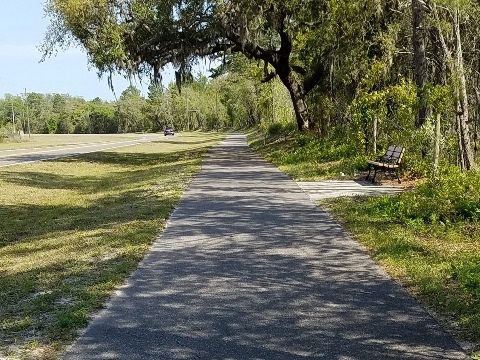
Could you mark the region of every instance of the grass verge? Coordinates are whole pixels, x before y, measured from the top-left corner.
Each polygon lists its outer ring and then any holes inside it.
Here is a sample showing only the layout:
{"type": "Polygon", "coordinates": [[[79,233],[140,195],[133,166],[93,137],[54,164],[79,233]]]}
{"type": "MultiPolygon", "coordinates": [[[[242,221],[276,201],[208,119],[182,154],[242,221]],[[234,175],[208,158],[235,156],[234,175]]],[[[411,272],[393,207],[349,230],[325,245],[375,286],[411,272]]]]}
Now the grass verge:
{"type": "Polygon", "coordinates": [[[122,283],[137,265],[164,226],[166,219],[174,208],[193,175],[199,171],[203,154],[224,136],[215,134],[184,134],[169,141],[158,141],[112,151],[19,166],[4,168],[0,171],[0,268],[0,358],[57,359],[64,346],[76,337],[77,331],[85,326],[94,312],[100,309],[114,288],[122,283]]]}
{"type": "MultiPolygon", "coordinates": [[[[129,133],[125,134],[33,134],[29,137],[27,134],[23,139],[4,139],[4,141],[0,141],[0,151],[5,150],[48,147],[70,145],[83,145],[87,143],[103,143],[125,141],[129,141],[143,138],[146,134],[138,133],[129,133]]],[[[153,134],[147,134],[150,136],[153,134]]]]}
{"type": "Polygon", "coordinates": [[[314,134],[302,134],[294,133],[283,136],[266,136],[257,129],[252,129],[247,133],[249,144],[254,150],[258,152],[268,161],[273,163],[282,171],[286,173],[296,181],[313,181],[325,179],[339,179],[357,176],[358,170],[366,170],[367,166],[367,157],[356,155],[356,151],[353,146],[336,142],[327,142],[320,139],[314,134]]]}

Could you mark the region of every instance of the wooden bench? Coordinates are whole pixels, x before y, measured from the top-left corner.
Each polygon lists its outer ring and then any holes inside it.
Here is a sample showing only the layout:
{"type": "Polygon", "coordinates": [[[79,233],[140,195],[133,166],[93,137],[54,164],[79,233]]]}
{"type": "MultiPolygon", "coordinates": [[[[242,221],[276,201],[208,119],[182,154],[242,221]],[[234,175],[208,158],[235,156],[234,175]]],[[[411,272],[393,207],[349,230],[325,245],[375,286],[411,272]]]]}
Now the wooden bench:
{"type": "Polygon", "coordinates": [[[366,180],[370,177],[371,171],[374,170],[374,174],[372,179],[372,183],[375,182],[375,178],[378,172],[382,172],[385,174],[389,173],[391,174],[395,174],[399,184],[401,181],[398,174],[398,169],[400,165],[404,152],[404,148],[397,146],[389,146],[385,154],[375,160],[368,160],[369,168],[368,176],[364,179],[366,180]]]}

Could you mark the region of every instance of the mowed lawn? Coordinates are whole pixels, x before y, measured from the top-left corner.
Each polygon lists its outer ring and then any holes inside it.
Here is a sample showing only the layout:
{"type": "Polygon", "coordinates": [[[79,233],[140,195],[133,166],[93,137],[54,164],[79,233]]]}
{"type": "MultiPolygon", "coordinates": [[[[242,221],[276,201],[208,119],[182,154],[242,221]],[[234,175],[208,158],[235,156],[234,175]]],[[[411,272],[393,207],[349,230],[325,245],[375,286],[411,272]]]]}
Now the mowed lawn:
{"type": "MultiPolygon", "coordinates": [[[[101,143],[108,143],[137,140],[145,136],[145,134],[137,133],[129,133],[127,134],[61,134],[63,135],[55,134],[34,134],[29,137],[29,134],[24,135],[23,140],[19,141],[13,141],[6,139],[0,139],[0,151],[5,150],[32,148],[41,148],[65,145],[79,145],[101,143]]],[[[158,134],[159,138],[164,136],[162,134],[158,134]]],[[[153,134],[148,134],[146,135],[150,136],[153,134]]]]}
{"type": "MultiPolygon", "coordinates": [[[[136,267],[165,225],[165,221],[177,204],[182,193],[199,169],[205,152],[225,136],[221,134],[186,133],[165,139],[160,135],[157,141],[110,151],[4,168],[0,170],[0,358],[57,359],[64,346],[74,340],[79,329],[85,327],[93,314],[102,307],[108,297],[136,267]]],[[[52,141],[44,141],[42,146],[59,145],[63,140],[54,137],[52,141]]],[[[111,141],[103,137],[101,141],[111,141]]]]}

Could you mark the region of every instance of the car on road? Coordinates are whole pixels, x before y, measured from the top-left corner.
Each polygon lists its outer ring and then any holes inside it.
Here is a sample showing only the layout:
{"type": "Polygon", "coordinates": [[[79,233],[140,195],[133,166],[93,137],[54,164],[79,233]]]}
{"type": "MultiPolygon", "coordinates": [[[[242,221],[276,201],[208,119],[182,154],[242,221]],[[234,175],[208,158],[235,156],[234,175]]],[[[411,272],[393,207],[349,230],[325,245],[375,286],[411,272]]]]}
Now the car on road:
{"type": "Polygon", "coordinates": [[[169,126],[167,126],[166,128],[165,126],[164,132],[164,136],[170,135],[174,135],[174,128],[169,126]]]}

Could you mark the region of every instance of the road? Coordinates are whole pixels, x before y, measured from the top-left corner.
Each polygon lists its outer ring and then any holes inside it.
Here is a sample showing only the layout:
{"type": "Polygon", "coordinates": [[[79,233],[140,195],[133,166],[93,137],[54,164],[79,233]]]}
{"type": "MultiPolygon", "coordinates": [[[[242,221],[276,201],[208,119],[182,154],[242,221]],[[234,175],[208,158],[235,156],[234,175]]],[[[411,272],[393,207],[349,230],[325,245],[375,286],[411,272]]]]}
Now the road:
{"type": "Polygon", "coordinates": [[[131,146],[160,139],[164,137],[157,134],[149,134],[144,136],[142,135],[131,140],[127,140],[97,143],[77,144],[66,145],[36,148],[6,150],[0,151],[0,168],[10,166],[24,164],[39,161],[49,160],[100,151],[110,150],[112,149],[131,146]]]}
{"type": "Polygon", "coordinates": [[[465,355],[451,337],[396,283],[390,279],[326,212],[316,206],[292,180],[247,148],[244,135],[230,135],[223,143],[213,149],[169,220],[167,226],[138,268],[65,355],[64,359],[156,359],[269,359],[276,360],[309,359],[347,360],[356,359],[432,359],[467,359],[465,355]]]}

